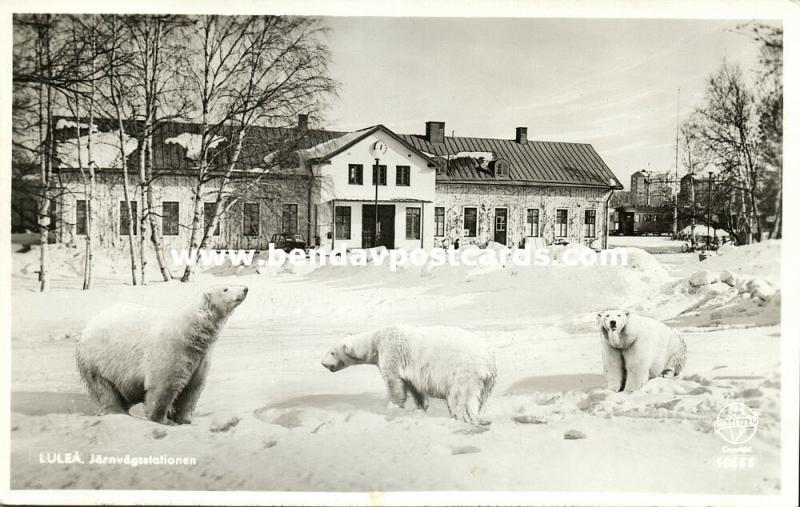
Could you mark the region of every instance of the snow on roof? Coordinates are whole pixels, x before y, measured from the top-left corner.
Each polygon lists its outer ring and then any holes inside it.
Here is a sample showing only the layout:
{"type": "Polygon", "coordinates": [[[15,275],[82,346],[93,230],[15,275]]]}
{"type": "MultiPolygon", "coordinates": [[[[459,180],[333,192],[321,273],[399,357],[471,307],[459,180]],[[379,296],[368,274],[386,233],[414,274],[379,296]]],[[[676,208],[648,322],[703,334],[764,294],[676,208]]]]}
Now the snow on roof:
{"type": "MultiPolygon", "coordinates": [[[[185,132],[175,137],[168,138],[164,140],[164,144],[177,144],[182,147],[186,150],[185,157],[192,160],[199,160],[202,142],[202,135],[185,132]]],[[[225,141],[225,137],[219,136],[215,136],[208,144],[208,149],[213,149],[220,143],[225,141]]]]}
{"type": "MultiPolygon", "coordinates": [[[[85,123],[78,123],[74,121],[62,118],[57,121],[55,128],[56,130],[60,130],[66,128],[71,128],[88,129],[89,125],[85,123]]],[[[98,130],[96,125],[92,124],[92,130],[96,132],[98,130]]]]}
{"type": "Polygon", "coordinates": [[[453,160],[453,159],[462,158],[483,159],[488,162],[494,161],[496,157],[494,152],[484,151],[460,151],[453,154],[449,154],[439,155],[423,152],[426,155],[431,158],[439,157],[448,159],[453,160]]]}
{"type": "Polygon", "coordinates": [[[321,157],[336,150],[345,145],[351,142],[364,134],[363,130],[348,133],[336,138],[324,142],[303,150],[299,150],[298,153],[300,157],[307,160],[321,157]]]}
{"type": "MultiPolygon", "coordinates": [[[[121,156],[119,146],[119,130],[110,132],[95,132],[92,137],[92,160],[97,168],[121,168],[121,156]]],[[[77,141],[73,138],[56,143],[56,153],[60,161],[59,168],[79,168],[77,148],[77,141]]],[[[88,155],[88,136],[80,136],[80,167],[88,167],[90,161],[88,155]]],[[[132,153],[138,148],[138,141],[125,133],[124,138],[124,149],[127,156],[132,153]]]]}

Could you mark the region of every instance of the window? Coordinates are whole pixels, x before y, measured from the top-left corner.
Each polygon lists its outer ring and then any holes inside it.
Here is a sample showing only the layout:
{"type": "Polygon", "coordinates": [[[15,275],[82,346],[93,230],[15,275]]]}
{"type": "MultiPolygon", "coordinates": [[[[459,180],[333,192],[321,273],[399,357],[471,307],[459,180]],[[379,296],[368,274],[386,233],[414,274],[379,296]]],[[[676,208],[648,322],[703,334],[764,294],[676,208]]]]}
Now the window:
{"type": "Polygon", "coordinates": [[[660,215],[657,214],[653,216],[653,221],[655,222],[659,222],[660,220],[660,215]]]}
{"type": "Polygon", "coordinates": [[[435,236],[444,236],[445,232],[445,207],[435,207],[435,236]]]}
{"type": "Polygon", "coordinates": [[[164,236],[179,236],[179,202],[174,202],[164,201],[162,204],[162,232],[164,236]]]}
{"type": "Polygon", "coordinates": [[[335,206],[335,239],[347,240],[351,239],[351,207],[347,206],[335,206]]]}
{"type": "Polygon", "coordinates": [[[282,208],[282,233],[291,234],[296,234],[298,227],[298,204],[284,204],[282,208]]]}
{"type": "Polygon", "coordinates": [[[635,214],[634,217],[634,221],[637,223],[641,222],[640,221],[640,214],[635,214]]]}
{"type": "Polygon", "coordinates": [[[260,232],[260,209],[258,203],[245,203],[243,211],[243,236],[258,236],[260,232]]]}
{"type": "Polygon", "coordinates": [[[567,223],[568,209],[556,209],[556,237],[567,237],[567,223]]]}
{"type": "Polygon", "coordinates": [[[406,208],[406,240],[416,240],[420,239],[420,226],[421,208],[406,208]]]}
{"type": "Polygon", "coordinates": [[[38,214],[36,201],[32,199],[26,199],[22,200],[15,200],[12,204],[12,233],[21,233],[38,230],[38,223],[37,218],[38,214]]]}
{"type": "MultiPolygon", "coordinates": [[[[131,232],[130,227],[129,219],[127,211],[126,201],[122,200],[119,207],[120,212],[119,219],[119,230],[121,236],[126,236],[131,232]]],[[[137,201],[131,201],[131,212],[133,219],[132,235],[136,235],[137,233],[138,216],[137,201]]]]}
{"type": "Polygon", "coordinates": [[[526,236],[534,237],[539,235],[539,209],[528,209],[526,219],[526,236]]]}
{"type": "Polygon", "coordinates": [[[473,207],[465,207],[464,210],[464,235],[467,237],[477,237],[477,208],[473,207]]]}
{"type": "Polygon", "coordinates": [[[596,235],[596,210],[590,210],[585,210],[584,229],[584,237],[590,238],[594,238],[596,235]]]}
{"type": "Polygon", "coordinates": [[[410,186],[410,166],[396,166],[396,186],[410,186]]]}
{"type": "Polygon", "coordinates": [[[507,162],[504,160],[497,160],[494,164],[495,176],[498,177],[503,178],[508,176],[508,171],[509,167],[507,162]]]}
{"type": "Polygon", "coordinates": [[[87,235],[87,200],[76,200],[76,235],[87,235]]]}
{"type": "Polygon", "coordinates": [[[373,185],[378,185],[387,186],[387,167],[384,165],[373,165],[373,185]]]}
{"type": "Polygon", "coordinates": [[[348,183],[355,185],[363,185],[363,165],[359,164],[350,164],[348,170],[348,183]]]}
{"type": "MultiPolygon", "coordinates": [[[[204,227],[208,227],[213,220],[215,211],[216,204],[211,202],[205,202],[204,205],[204,227]]],[[[218,219],[214,232],[213,230],[212,236],[220,236],[220,224],[218,219]]]]}
{"type": "Polygon", "coordinates": [[[645,214],[644,217],[644,222],[650,222],[651,218],[651,215],[647,214],[645,214]]]}

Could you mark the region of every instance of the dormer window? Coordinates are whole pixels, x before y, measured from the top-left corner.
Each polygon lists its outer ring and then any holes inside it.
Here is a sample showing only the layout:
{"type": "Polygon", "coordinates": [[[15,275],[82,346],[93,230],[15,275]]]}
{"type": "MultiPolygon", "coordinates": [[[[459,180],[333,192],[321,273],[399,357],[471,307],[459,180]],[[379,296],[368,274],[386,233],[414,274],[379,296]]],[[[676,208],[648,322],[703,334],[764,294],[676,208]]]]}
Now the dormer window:
{"type": "Polygon", "coordinates": [[[504,178],[508,177],[509,171],[509,163],[506,161],[501,159],[494,162],[494,173],[495,177],[500,178],[504,178]]]}
{"type": "Polygon", "coordinates": [[[437,157],[433,159],[433,160],[436,165],[436,176],[446,176],[447,172],[447,166],[448,164],[446,159],[441,157],[437,157]]]}

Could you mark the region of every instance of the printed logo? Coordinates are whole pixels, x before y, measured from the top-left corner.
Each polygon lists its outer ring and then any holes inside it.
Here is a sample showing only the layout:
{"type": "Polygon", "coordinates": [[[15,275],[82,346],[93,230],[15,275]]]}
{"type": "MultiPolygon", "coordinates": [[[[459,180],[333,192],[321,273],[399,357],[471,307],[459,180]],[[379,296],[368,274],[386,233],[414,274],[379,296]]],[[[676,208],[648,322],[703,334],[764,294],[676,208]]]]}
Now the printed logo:
{"type": "Polygon", "coordinates": [[[754,412],[745,404],[738,402],[734,402],[723,407],[718,414],[714,425],[714,429],[717,434],[728,443],[734,445],[740,445],[749,441],[755,434],[758,424],[759,418],[758,414],[754,412]]]}

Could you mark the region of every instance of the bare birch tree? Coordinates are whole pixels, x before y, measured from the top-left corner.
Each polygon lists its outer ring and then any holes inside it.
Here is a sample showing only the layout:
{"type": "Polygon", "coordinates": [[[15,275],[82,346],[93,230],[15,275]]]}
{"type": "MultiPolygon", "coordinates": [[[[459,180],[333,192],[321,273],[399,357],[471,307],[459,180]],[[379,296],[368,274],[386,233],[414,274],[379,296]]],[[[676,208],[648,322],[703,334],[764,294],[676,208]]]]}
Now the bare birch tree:
{"type": "MultiPolygon", "coordinates": [[[[195,74],[194,80],[200,101],[202,127],[197,178],[193,199],[193,218],[191,226],[190,251],[205,248],[222,215],[239,199],[231,196],[230,183],[239,162],[248,134],[253,126],[285,125],[294,121],[299,112],[317,111],[320,101],[324,96],[335,92],[336,83],[327,76],[328,49],[322,40],[326,30],[317,19],[267,16],[251,17],[230,17],[209,16],[198,18],[196,34],[203,49],[201,70],[195,74]],[[214,209],[209,220],[203,220],[205,186],[214,181],[214,209]],[[225,134],[227,161],[217,164],[210,154],[211,147],[221,143],[225,134]]],[[[256,161],[260,171],[254,171],[248,178],[258,179],[281,157],[256,161]]],[[[277,139],[276,145],[297,139],[297,133],[287,129],[288,139],[277,139]]],[[[188,281],[194,268],[187,264],[181,281],[188,281]]]]}

